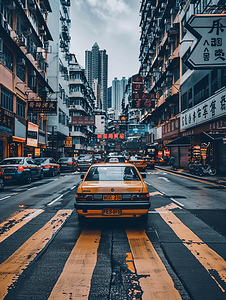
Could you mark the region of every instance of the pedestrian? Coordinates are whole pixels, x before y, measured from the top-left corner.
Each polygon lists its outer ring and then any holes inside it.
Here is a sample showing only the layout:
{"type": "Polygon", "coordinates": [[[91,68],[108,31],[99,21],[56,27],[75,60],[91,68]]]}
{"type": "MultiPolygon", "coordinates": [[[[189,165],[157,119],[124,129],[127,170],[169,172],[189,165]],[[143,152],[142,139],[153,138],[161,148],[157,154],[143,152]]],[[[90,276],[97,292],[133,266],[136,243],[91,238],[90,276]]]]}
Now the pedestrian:
{"type": "Polygon", "coordinates": [[[172,156],[171,155],[170,160],[171,169],[174,169],[175,158],[172,156]]]}

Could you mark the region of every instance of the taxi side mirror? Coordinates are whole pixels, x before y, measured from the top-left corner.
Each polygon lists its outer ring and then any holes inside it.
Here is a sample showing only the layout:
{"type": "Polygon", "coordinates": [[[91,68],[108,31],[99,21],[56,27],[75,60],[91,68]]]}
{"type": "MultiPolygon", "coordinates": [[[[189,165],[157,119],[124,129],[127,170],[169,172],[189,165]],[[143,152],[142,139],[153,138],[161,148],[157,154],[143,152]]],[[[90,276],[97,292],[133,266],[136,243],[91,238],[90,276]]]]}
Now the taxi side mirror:
{"type": "Polygon", "coordinates": [[[82,180],[84,178],[84,174],[83,173],[80,177],[82,180]]]}
{"type": "Polygon", "coordinates": [[[146,174],[142,174],[142,178],[146,178],[146,174]]]}

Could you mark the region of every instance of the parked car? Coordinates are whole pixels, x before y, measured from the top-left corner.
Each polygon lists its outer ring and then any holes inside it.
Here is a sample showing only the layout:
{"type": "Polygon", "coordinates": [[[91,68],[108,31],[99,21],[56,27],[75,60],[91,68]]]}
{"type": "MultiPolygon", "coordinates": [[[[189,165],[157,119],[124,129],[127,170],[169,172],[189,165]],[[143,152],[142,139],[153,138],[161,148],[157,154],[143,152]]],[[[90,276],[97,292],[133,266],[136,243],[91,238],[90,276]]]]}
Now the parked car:
{"type": "Polygon", "coordinates": [[[133,164],[140,170],[143,169],[141,170],[145,171],[147,164],[144,159],[140,156],[131,156],[129,160],[129,162],[133,164]]]}
{"type": "Polygon", "coordinates": [[[98,163],[102,161],[102,157],[101,154],[93,154],[93,163],[98,163]]]}
{"type": "Polygon", "coordinates": [[[38,158],[34,160],[41,165],[43,169],[43,172],[45,176],[51,176],[53,177],[60,173],[60,166],[53,158],[49,157],[45,157],[41,158],[38,158]]]}
{"type": "Polygon", "coordinates": [[[0,190],[3,190],[4,188],[5,183],[4,176],[2,169],[0,167],[0,190]]]}
{"type": "Polygon", "coordinates": [[[125,157],[121,155],[116,155],[114,156],[107,156],[107,157],[105,161],[105,162],[109,162],[107,163],[112,162],[125,162],[125,157]]]}
{"type": "Polygon", "coordinates": [[[101,163],[92,165],[86,174],[81,174],[82,182],[79,184],[75,198],[75,203],[74,205],[77,211],[79,218],[79,222],[83,222],[87,218],[100,217],[104,218],[109,217],[127,217],[135,218],[142,217],[144,222],[147,220],[148,212],[150,205],[148,188],[138,170],[133,164],[125,163],[117,163],[113,164],[109,163],[101,163]]]}
{"type": "Polygon", "coordinates": [[[92,164],[93,162],[93,156],[90,154],[83,154],[79,155],[77,162],[77,166],[78,168],[81,172],[83,171],[87,171],[92,164]]]}
{"type": "Polygon", "coordinates": [[[35,178],[38,179],[42,179],[44,174],[42,166],[36,162],[36,161],[31,158],[27,157],[13,157],[11,158],[7,158],[2,161],[1,160],[0,166],[3,172],[5,181],[18,180],[23,180],[29,183],[35,178]]]}
{"type": "Polygon", "coordinates": [[[77,166],[76,159],[73,157],[62,157],[64,158],[60,158],[57,162],[60,166],[60,171],[62,172],[66,171],[70,171],[73,172],[77,170],[77,166]]]}
{"type": "Polygon", "coordinates": [[[145,161],[147,165],[147,169],[148,168],[154,169],[155,163],[155,159],[152,157],[146,156],[142,158],[145,160],[145,161]]]}

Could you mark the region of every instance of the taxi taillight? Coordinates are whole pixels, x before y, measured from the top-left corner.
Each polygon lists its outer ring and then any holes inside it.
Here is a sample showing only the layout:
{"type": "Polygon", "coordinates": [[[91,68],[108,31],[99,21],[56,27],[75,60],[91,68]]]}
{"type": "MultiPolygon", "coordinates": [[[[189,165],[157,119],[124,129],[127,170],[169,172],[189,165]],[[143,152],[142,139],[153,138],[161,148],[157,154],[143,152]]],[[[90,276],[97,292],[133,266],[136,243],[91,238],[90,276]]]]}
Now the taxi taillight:
{"type": "Polygon", "coordinates": [[[72,165],[73,163],[74,162],[69,162],[68,165],[72,165]]]}

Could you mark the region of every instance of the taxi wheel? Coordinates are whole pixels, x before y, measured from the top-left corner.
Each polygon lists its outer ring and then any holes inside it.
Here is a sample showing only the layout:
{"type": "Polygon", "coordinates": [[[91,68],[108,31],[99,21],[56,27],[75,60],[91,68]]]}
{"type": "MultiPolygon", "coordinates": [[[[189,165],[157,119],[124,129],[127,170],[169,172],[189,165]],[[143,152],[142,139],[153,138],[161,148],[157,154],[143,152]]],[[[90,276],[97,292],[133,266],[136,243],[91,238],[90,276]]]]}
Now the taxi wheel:
{"type": "Polygon", "coordinates": [[[140,216],[140,221],[144,224],[146,224],[148,220],[148,214],[140,216]]]}
{"type": "Polygon", "coordinates": [[[30,171],[27,177],[26,182],[26,183],[30,184],[32,180],[32,177],[30,171]]]}
{"type": "Polygon", "coordinates": [[[51,173],[52,177],[56,176],[56,173],[54,168],[52,171],[52,175],[51,173]]]}
{"type": "Polygon", "coordinates": [[[4,180],[2,179],[0,179],[0,190],[3,190],[4,188],[4,180]]]}
{"type": "Polygon", "coordinates": [[[84,224],[85,222],[85,217],[80,215],[78,215],[78,218],[79,224],[84,224]]]}
{"type": "Polygon", "coordinates": [[[44,174],[42,170],[41,173],[39,177],[40,180],[44,178],[44,174]]]}

